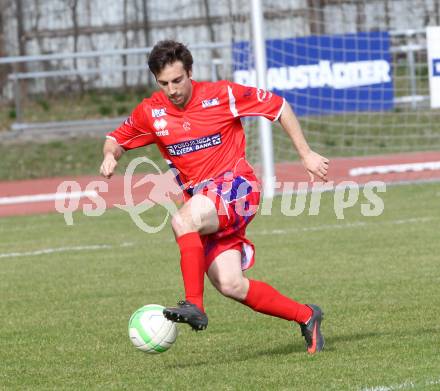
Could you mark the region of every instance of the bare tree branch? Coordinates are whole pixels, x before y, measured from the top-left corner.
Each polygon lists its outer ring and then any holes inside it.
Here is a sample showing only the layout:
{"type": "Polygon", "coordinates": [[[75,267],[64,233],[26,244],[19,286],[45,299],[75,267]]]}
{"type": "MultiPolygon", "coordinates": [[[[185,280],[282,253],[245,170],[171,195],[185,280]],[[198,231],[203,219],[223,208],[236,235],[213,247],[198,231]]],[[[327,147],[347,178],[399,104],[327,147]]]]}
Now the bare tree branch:
{"type": "MultiPolygon", "coordinates": [[[[67,3],[70,9],[72,18],[73,30],[73,39],[74,45],[73,50],[76,54],[78,51],[79,29],[78,18],[78,0],[68,0],[67,3]]],[[[78,74],[76,77],[78,84],[81,95],[84,91],[84,82],[81,76],[78,74]]],[[[73,59],[74,68],[77,72],[79,70],[77,57],[73,59]]]]}

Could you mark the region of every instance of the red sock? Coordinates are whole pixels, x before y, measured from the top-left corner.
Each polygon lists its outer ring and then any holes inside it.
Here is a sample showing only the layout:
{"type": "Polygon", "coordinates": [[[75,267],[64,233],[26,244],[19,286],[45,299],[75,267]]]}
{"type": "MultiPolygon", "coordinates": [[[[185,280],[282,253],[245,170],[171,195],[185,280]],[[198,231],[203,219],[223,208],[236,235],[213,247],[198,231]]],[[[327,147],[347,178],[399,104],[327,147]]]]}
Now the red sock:
{"type": "Polygon", "coordinates": [[[186,300],[196,305],[204,312],[203,301],[205,261],[204,248],[201,241],[200,236],[197,232],[191,232],[181,236],[177,239],[177,243],[180,249],[181,257],[180,265],[184,284],[186,300]]]}
{"type": "Polygon", "coordinates": [[[254,280],[249,280],[249,290],[243,303],[258,312],[277,317],[291,321],[295,321],[299,323],[306,323],[312,315],[312,310],[307,306],[294,301],[278,292],[278,291],[269,285],[263,282],[254,280]]]}

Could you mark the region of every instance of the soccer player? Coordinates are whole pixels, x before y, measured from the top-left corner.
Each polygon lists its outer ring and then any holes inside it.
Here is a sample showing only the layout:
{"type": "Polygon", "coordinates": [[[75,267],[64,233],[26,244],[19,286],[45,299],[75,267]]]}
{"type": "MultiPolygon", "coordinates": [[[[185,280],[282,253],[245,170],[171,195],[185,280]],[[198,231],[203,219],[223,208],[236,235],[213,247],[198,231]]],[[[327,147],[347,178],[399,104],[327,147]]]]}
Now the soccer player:
{"type": "Polygon", "coordinates": [[[215,82],[197,82],[192,79],[193,58],[186,46],[176,41],[168,40],[156,43],[148,59],[148,65],[155,78],[160,91],[143,100],[120,127],[108,134],[103,149],[104,158],[100,170],[104,177],[111,178],[123,151],[155,143],[175,174],[177,183],[182,187],[185,198],[183,205],[173,217],[171,223],[181,255],[180,263],[186,300],[178,302],[177,306],[164,309],[164,315],[170,320],[189,324],[195,330],[203,330],[209,325],[203,302],[204,273],[220,293],[249,307],[255,311],[298,323],[306,342],[307,352],[314,353],[323,350],[324,339],[320,329],[323,314],[319,306],[301,304],[283,295],[267,283],[247,278],[243,272],[254,264],[254,246],[245,235],[246,227],[255,215],[260,197],[260,186],[252,168],[245,158],[245,135],[240,118],[248,116],[261,116],[280,123],[291,139],[312,182],[315,176],[326,182],[329,161],[309,148],[290,105],[282,98],[268,91],[241,85],[226,80],[215,82]]]}

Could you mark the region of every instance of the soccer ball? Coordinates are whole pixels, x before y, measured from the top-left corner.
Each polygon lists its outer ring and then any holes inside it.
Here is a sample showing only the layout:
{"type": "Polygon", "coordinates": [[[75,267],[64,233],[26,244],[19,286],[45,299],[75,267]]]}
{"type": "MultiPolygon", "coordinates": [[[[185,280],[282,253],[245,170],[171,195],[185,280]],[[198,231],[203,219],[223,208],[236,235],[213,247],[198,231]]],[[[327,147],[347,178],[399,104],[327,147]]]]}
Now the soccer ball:
{"type": "Polygon", "coordinates": [[[165,318],[163,314],[163,310],[165,307],[155,304],[149,304],[140,308],[130,317],[128,329],[130,339],[136,348],[147,353],[161,353],[167,351],[175,341],[178,333],[177,328],[175,323],[165,318]]]}

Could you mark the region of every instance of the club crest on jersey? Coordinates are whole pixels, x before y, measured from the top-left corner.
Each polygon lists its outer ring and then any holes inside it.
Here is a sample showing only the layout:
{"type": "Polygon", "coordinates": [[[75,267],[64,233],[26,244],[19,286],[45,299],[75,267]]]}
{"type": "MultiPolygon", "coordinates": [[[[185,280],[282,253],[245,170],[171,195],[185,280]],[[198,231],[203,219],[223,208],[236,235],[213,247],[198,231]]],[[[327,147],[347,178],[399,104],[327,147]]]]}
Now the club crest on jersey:
{"type": "Polygon", "coordinates": [[[152,109],[152,117],[154,118],[158,118],[166,115],[166,108],[160,108],[158,109],[152,109]]]}
{"type": "Polygon", "coordinates": [[[204,100],[202,102],[202,107],[205,108],[206,108],[219,105],[220,104],[219,99],[217,96],[216,98],[204,100]]]}
{"type": "Polygon", "coordinates": [[[182,126],[185,131],[190,131],[191,127],[191,126],[190,122],[186,121],[185,121],[182,126]]]}

